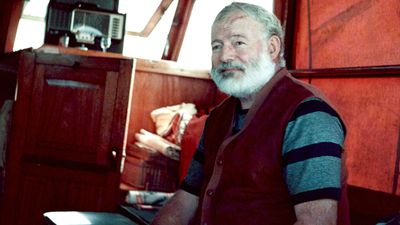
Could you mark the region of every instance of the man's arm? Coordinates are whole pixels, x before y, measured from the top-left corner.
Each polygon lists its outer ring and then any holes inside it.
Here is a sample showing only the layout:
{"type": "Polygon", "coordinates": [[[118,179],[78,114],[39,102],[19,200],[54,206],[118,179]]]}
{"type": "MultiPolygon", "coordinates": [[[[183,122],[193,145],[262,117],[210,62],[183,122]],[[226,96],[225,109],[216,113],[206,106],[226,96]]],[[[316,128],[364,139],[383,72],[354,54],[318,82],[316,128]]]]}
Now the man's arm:
{"type": "Polygon", "coordinates": [[[318,98],[313,97],[305,100],[298,106],[287,127],[285,133],[285,140],[283,148],[284,174],[294,205],[297,220],[296,225],[307,224],[315,225],[320,224],[336,224],[338,211],[338,202],[341,198],[342,179],[341,172],[343,164],[341,156],[345,133],[345,127],[336,111],[327,104],[318,98]]]}
{"type": "Polygon", "coordinates": [[[154,219],[151,224],[154,225],[187,225],[193,217],[196,211],[198,204],[199,200],[198,196],[192,194],[183,190],[178,190],[170,200],[163,206],[154,219]]]}
{"type": "Polygon", "coordinates": [[[302,203],[295,205],[295,211],[297,219],[296,225],[336,225],[337,219],[337,201],[329,199],[322,199],[320,200],[316,200],[302,203]]]}

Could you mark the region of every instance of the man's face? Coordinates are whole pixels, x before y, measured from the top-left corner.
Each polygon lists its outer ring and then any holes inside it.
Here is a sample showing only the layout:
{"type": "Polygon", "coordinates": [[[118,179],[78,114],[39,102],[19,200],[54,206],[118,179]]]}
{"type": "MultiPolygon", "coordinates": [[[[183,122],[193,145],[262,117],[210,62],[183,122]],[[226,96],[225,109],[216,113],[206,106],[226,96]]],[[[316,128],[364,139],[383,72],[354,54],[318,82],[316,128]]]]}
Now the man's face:
{"type": "Polygon", "coordinates": [[[260,90],[275,72],[275,64],[272,60],[268,52],[268,48],[267,41],[264,34],[264,29],[260,23],[242,13],[233,13],[224,20],[214,24],[212,30],[212,78],[221,91],[239,98],[246,97],[260,90]]]}

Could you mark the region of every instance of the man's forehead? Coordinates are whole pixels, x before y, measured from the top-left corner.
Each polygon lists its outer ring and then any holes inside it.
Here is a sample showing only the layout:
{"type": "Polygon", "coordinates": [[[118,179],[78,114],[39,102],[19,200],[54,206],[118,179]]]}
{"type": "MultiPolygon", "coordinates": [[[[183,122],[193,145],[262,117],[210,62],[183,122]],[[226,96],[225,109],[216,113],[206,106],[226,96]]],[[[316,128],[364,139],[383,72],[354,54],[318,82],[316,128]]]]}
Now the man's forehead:
{"type": "Polygon", "coordinates": [[[258,27],[259,25],[261,29],[261,24],[246,14],[242,12],[238,12],[240,13],[233,13],[230,15],[226,17],[221,20],[214,23],[212,29],[212,36],[214,37],[219,34],[221,34],[225,32],[229,32],[231,35],[235,35],[242,34],[242,35],[251,31],[252,33],[256,31],[253,29],[258,27]]]}
{"type": "Polygon", "coordinates": [[[218,26],[220,29],[222,25],[224,27],[227,26],[231,26],[236,23],[248,22],[252,20],[253,19],[246,14],[242,12],[234,12],[230,14],[226,16],[226,17],[219,21],[217,21],[213,24],[213,28],[218,26]]]}

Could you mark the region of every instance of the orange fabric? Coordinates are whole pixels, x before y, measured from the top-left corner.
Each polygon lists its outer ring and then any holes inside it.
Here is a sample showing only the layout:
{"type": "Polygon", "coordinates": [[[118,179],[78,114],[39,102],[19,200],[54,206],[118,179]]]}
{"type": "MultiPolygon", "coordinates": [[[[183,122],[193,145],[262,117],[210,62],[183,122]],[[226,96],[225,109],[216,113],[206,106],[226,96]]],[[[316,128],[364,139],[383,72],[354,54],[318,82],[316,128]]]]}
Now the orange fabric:
{"type": "Polygon", "coordinates": [[[181,120],[181,115],[178,113],[176,113],[172,118],[168,126],[166,133],[164,133],[162,137],[171,142],[175,144],[179,144],[179,137],[178,139],[179,133],[179,128],[181,120]]]}

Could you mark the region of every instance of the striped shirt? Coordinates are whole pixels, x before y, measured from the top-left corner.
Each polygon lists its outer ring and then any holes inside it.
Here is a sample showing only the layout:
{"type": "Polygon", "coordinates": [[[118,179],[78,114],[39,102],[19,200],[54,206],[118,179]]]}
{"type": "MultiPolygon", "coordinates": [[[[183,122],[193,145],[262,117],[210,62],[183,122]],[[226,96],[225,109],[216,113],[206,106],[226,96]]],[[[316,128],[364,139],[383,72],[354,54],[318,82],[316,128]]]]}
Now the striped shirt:
{"type": "MultiPolygon", "coordinates": [[[[282,150],[283,172],[284,177],[294,204],[325,198],[339,200],[341,188],[341,154],[344,140],[345,132],[343,124],[338,115],[328,104],[315,97],[311,97],[303,101],[296,109],[285,130],[282,150]]],[[[202,138],[189,167],[188,173],[181,185],[181,189],[193,194],[199,196],[203,175],[204,151],[202,138]]],[[[233,132],[238,132],[243,125],[247,110],[240,110],[236,116],[233,132]]]]}

